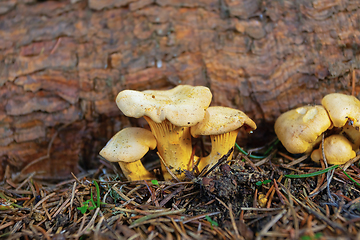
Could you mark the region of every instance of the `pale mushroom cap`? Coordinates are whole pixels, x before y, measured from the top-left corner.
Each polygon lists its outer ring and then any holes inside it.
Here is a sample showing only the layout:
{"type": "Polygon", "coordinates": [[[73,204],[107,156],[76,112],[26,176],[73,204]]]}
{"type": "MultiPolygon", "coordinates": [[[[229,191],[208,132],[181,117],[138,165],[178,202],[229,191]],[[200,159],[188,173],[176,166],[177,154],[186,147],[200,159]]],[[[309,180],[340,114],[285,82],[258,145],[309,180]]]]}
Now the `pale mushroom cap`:
{"type": "Polygon", "coordinates": [[[157,143],[155,138],[152,133],[148,130],[141,128],[134,127],[130,127],[121,130],[112,137],[108,142],[105,147],[101,150],[99,154],[107,160],[111,162],[123,162],[128,163],[133,162],[139,160],[151,149],[155,149],[157,143]]]}
{"type": "Polygon", "coordinates": [[[250,119],[246,114],[239,110],[226,107],[214,106],[216,107],[209,107],[206,111],[204,119],[196,125],[191,128],[191,132],[192,136],[196,137],[200,135],[217,135],[233,131],[238,129],[244,125],[252,130],[256,130],[256,125],[253,120],[250,119]]]}
{"type": "MultiPolygon", "coordinates": [[[[326,159],[329,164],[343,164],[345,163],[356,156],[356,154],[352,149],[352,145],[350,141],[348,139],[341,135],[336,134],[328,137],[324,140],[324,151],[326,159]]],[[[316,150],[312,153],[311,157],[313,161],[318,162],[322,156],[321,149],[321,145],[320,148],[316,150]]]]}
{"type": "Polygon", "coordinates": [[[322,105],[324,106],[328,113],[332,122],[335,127],[343,127],[349,119],[351,122],[352,126],[359,128],[360,124],[359,119],[360,121],[360,101],[356,97],[339,93],[333,93],[325,96],[322,100],[322,105]]]}
{"type": "Polygon", "coordinates": [[[331,126],[331,122],[329,117],[324,107],[316,105],[317,106],[308,106],[300,107],[296,109],[286,112],[279,116],[275,123],[275,132],[285,148],[291,153],[295,154],[300,153],[311,151],[319,136],[331,126]]]}
{"type": "Polygon", "coordinates": [[[210,90],[206,87],[200,86],[195,87],[187,85],[181,85],[169,90],[149,90],[141,92],[132,90],[125,90],[120,92],[116,98],[116,102],[119,108],[126,116],[138,118],[145,116],[150,117],[155,123],[160,123],[166,119],[176,126],[192,126],[204,119],[205,111],[210,104],[212,97],[210,90]]]}

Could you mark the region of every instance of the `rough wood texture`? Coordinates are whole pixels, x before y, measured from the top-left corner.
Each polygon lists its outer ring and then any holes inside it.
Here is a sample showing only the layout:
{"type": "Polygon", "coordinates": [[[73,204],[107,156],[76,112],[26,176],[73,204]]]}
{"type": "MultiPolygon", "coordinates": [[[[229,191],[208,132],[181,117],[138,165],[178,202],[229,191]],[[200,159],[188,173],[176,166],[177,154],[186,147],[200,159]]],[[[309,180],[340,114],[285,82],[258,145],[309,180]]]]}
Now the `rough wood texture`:
{"type": "Polygon", "coordinates": [[[98,151],[114,132],[129,123],[121,114],[114,103],[114,98],[119,91],[127,88],[134,89],[166,88],[180,84],[203,85],[210,87],[213,93],[213,105],[229,106],[243,110],[258,122],[262,120],[271,124],[280,113],[300,105],[319,102],[323,95],[332,92],[351,92],[351,71],[359,78],[360,1],[346,0],[259,1],[255,0],[89,0],[53,1],[37,2],[33,0],[2,0],[0,4],[0,135],[1,176],[7,165],[21,169],[36,159],[47,155],[49,144],[53,138],[48,157],[30,165],[24,170],[45,170],[43,177],[65,176],[71,171],[76,172],[77,159],[88,160],[95,159],[98,151]]]}

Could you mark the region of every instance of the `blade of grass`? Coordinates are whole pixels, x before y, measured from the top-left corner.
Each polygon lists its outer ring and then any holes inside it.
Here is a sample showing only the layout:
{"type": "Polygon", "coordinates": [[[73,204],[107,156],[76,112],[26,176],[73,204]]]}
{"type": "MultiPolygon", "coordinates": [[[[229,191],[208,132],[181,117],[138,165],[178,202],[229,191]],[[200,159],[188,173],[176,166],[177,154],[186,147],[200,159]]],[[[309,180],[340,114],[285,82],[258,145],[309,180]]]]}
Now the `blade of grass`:
{"type": "Polygon", "coordinates": [[[327,168],[319,171],[307,174],[295,175],[285,175],[285,177],[290,178],[303,178],[316,176],[327,172],[331,170],[335,169],[339,167],[339,165],[334,165],[332,166],[327,168]]]}
{"type": "Polygon", "coordinates": [[[96,195],[97,199],[97,201],[96,204],[97,202],[96,206],[99,207],[100,207],[101,203],[100,198],[100,191],[98,183],[94,180],[93,182],[96,188],[97,197],[96,195]]]}
{"type": "Polygon", "coordinates": [[[248,153],[244,150],[236,143],[235,144],[236,148],[241,152],[247,156],[251,158],[258,159],[262,159],[267,157],[267,156],[276,145],[280,142],[279,139],[276,139],[264,153],[264,156],[260,156],[254,155],[248,153]]]}
{"type": "Polygon", "coordinates": [[[241,152],[247,156],[251,158],[258,159],[262,159],[266,157],[267,156],[260,156],[252,155],[243,150],[236,142],[235,144],[236,148],[241,152]]]}
{"type": "Polygon", "coordinates": [[[102,202],[100,198],[100,189],[98,183],[94,180],[93,182],[96,188],[97,198],[97,203],[96,207],[100,208],[102,204],[107,204],[103,202],[102,202]]]}
{"type": "Polygon", "coordinates": [[[340,168],[347,177],[352,181],[359,186],[360,186],[360,184],[355,180],[348,174],[345,172],[347,171],[345,171],[341,168],[340,168]]]}
{"type": "Polygon", "coordinates": [[[265,157],[266,156],[271,152],[271,150],[281,141],[277,138],[264,153],[265,157]]]}

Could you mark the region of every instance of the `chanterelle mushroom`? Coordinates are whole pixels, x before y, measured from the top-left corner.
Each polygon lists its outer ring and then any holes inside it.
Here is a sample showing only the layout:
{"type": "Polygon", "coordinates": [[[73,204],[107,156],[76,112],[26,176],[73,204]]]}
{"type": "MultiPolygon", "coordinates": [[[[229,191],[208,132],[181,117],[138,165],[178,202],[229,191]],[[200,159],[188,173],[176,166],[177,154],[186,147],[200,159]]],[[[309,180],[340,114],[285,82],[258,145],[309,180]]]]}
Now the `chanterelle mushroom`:
{"type": "MultiPolygon", "coordinates": [[[[227,154],[230,149],[235,145],[236,138],[241,127],[244,126],[248,130],[256,130],[256,124],[244,113],[242,111],[226,107],[221,107],[217,106],[215,107],[209,107],[206,111],[205,118],[199,123],[191,128],[191,133],[193,137],[197,137],[201,135],[210,135],[212,147],[212,149],[209,155],[203,158],[201,158],[198,167],[200,171],[208,164],[210,169],[223,155],[227,154]]],[[[231,154],[228,159],[232,159],[232,154],[231,154]]]]}
{"type": "Polygon", "coordinates": [[[300,153],[309,152],[313,149],[314,145],[318,143],[320,139],[319,136],[324,132],[331,126],[331,122],[327,113],[324,107],[316,105],[317,106],[308,106],[300,107],[296,109],[288,111],[279,116],[275,123],[275,132],[285,148],[291,153],[295,154],[300,153]]]}
{"type": "Polygon", "coordinates": [[[360,126],[360,101],[356,97],[339,93],[333,93],[325,96],[322,100],[322,104],[327,111],[334,126],[335,127],[340,127],[344,126],[347,122],[358,130],[360,126]]]}
{"type": "MultiPolygon", "coordinates": [[[[345,163],[356,156],[356,153],[353,151],[351,142],[348,139],[341,135],[335,134],[325,138],[324,143],[324,153],[328,164],[343,164],[345,163]]],[[[320,144],[320,148],[313,151],[311,155],[311,159],[316,162],[319,162],[322,157],[322,148],[320,144]]]]}
{"type": "MultiPolygon", "coordinates": [[[[208,88],[200,86],[195,87],[186,85],[181,85],[169,90],[148,90],[143,92],[128,90],[121,91],[116,98],[116,102],[121,111],[127,116],[137,118],[144,117],[149,124],[152,132],[157,140],[158,144],[157,148],[160,155],[171,170],[181,180],[184,176],[180,170],[189,170],[191,163],[190,159],[192,152],[191,137],[189,128],[199,122],[204,118],[205,112],[211,102],[212,94],[208,88]]],[[[163,177],[167,180],[173,177],[167,172],[166,167],[162,164],[163,177]]]]}
{"type": "Polygon", "coordinates": [[[142,128],[134,127],[130,127],[121,130],[112,137],[108,142],[105,147],[101,150],[99,154],[107,160],[111,162],[118,162],[118,163],[127,179],[130,181],[142,180],[147,179],[154,179],[154,175],[150,172],[146,170],[141,161],[141,158],[151,149],[155,149],[157,144],[156,140],[152,133],[148,130],[142,128]]]}

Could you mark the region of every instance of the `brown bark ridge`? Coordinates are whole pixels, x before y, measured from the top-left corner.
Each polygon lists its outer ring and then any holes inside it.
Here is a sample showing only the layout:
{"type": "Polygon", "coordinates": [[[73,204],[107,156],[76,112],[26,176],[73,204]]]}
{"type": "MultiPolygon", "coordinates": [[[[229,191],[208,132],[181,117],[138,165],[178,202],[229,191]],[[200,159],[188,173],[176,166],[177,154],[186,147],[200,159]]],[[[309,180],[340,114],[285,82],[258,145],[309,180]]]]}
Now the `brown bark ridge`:
{"type": "Polygon", "coordinates": [[[1,177],[11,167],[25,172],[38,171],[45,178],[60,178],[68,176],[71,171],[76,173],[78,161],[96,159],[97,153],[114,132],[130,124],[113,103],[116,94],[123,89],[135,89],[139,90],[172,87],[179,84],[203,85],[210,87],[213,93],[213,104],[241,109],[258,122],[262,120],[271,124],[281,112],[301,105],[318,103],[325,94],[332,92],[351,93],[351,72],[359,79],[360,3],[354,0],[309,0],[293,1],[225,0],[82,0],[60,1],[4,0],[0,3],[0,135],[1,177]]]}

